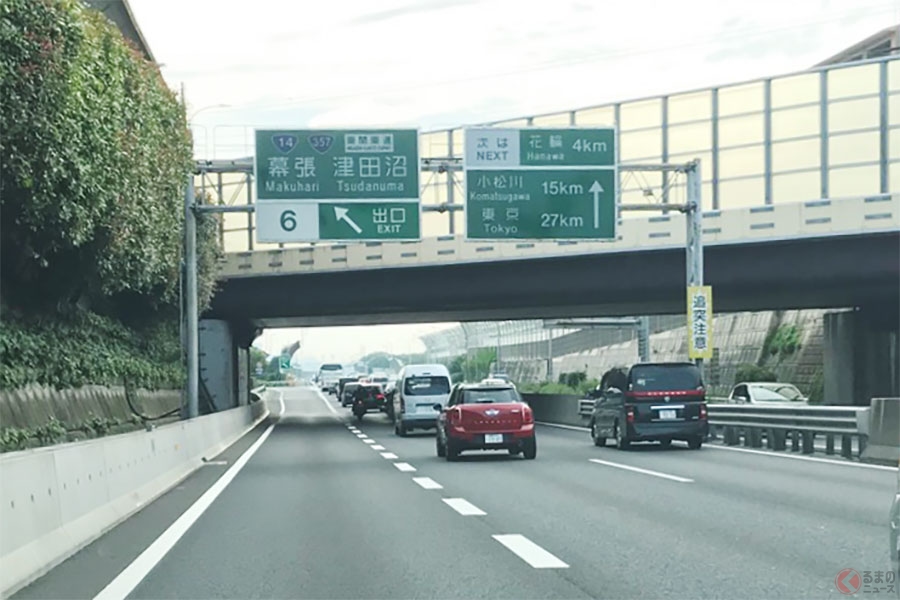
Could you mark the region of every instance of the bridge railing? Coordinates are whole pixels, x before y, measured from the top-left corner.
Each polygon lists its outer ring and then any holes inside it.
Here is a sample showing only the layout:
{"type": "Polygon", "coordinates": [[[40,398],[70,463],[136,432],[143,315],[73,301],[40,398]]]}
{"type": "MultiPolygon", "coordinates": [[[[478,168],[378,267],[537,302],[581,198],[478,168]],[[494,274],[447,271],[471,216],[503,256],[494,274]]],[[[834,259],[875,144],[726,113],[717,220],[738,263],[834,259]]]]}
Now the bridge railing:
{"type": "MultiPolygon", "coordinates": [[[[248,252],[227,253],[219,262],[220,276],[225,278],[256,275],[363,269],[425,264],[436,264],[526,258],[583,253],[612,252],[683,247],[685,243],[686,229],[683,217],[665,215],[640,219],[626,219],[621,222],[617,240],[609,242],[584,241],[536,242],[467,242],[461,235],[426,238],[418,242],[371,242],[356,244],[321,245],[248,252]]],[[[709,212],[704,214],[704,244],[711,246],[722,244],[894,230],[900,229],[900,194],[881,195],[803,202],[709,212]]]]}
{"type": "MultiPolygon", "coordinates": [[[[507,127],[541,127],[619,125],[620,163],[686,162],[699,157],[703,168],[702,197],[705,210],[774,206],[789,202],[882,194],[895,190],[900,173],[900,145],[896,144],[900,123],[900,56],[895,55],[729,84],[490,123],[507,127]]],[[[196,185],[217,204],[253,204],[253,170],[246,165],[229,171],[199,174],[196,185]]],[[[253,153],[253,125],[215,126],[211,137],[203,138],[204,131],[198,131],[203,157],[219,160],[251,157],[253,153]]],[[[683,191],[683,182],[672,183],[655,175],[621,174],[620,203],[646,203],[648,192],[659,202],[675,201],[683,191]]],[[[427,170],[423,173],[421,195],[423,206],[461,204],[465,181],[458,173],[427,170]]],[[[226,252],[280,248],[277,244],[255,243],[255,216],[251,214],[225,214],[220,231],[226,252]]],[[[464,149],[462,127],[423,133],[419,143],[424,158],[459,160],[464,149]]],[[[453,235],[463,230],[465,219],[461,210],[425,213],[421,216],[424,236],[453,235]]]]}

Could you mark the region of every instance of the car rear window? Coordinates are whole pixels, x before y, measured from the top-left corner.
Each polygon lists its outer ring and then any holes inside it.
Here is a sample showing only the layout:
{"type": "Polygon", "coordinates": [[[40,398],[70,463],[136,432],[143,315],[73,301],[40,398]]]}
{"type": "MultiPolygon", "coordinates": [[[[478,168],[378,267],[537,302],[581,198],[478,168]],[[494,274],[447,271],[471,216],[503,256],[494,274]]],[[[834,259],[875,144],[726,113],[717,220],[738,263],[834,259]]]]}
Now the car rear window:
{"type": "Polygon", "coordinates": [[[343,390],[345,394],[352,393],[359,387],[359,384],[349,383],[344,386],[343,390]]]}
{"type": "Polygon", "coordinates": [[[644,365],[630,369],[629,386],[631,391],[657,391],[661,392],[668,391],[683,391],[694,390],[703,385],[699,370],[695,365],[644,365]]]}
{"type": "Polygon", "coordinates": [[[382,393],[380,386],[361,386],[364,391],[365,395],[369,398],[373,398],[382,393]]]}
{"type": "Polygon", "coordinates": [[[756,384],[753,386],[754,390],[754,399],[758,396],[763,400],[778,401],[795,401],[802,400],[802,394],[795,386],[774,383],[776,384],[756,384]]]}
{"type": "Polygon", "coordinates": [[[450,391],[450,382],[448,378],[444,376],[419,376],[407,378],[404,384],[404,394],[412,396],[428,396],[448,394],[450,391]]]}
{"type": "Polygon", "coordinates": [[[519,395],[514,389],[508,388],[501,388],[497,389],[471,389],[465,390],[462,396],[462,403],[466,404],[489,403],[514,403],[521,402],[519,395]]]}

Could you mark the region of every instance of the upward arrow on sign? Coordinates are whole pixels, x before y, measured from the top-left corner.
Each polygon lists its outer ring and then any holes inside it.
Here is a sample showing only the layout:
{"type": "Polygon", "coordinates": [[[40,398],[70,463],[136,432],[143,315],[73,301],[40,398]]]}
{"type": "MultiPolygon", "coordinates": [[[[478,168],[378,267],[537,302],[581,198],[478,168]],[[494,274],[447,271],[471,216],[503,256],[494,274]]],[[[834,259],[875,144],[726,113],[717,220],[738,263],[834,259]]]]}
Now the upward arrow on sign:
{"type": "Polygon", "coordinates": [[[604,190],[598,181],[595,180],[589,190],[593,194],[594,210],[594,228],[599,230],[600,224],[599,206],[600,200],[600,195],[604,190]]]}

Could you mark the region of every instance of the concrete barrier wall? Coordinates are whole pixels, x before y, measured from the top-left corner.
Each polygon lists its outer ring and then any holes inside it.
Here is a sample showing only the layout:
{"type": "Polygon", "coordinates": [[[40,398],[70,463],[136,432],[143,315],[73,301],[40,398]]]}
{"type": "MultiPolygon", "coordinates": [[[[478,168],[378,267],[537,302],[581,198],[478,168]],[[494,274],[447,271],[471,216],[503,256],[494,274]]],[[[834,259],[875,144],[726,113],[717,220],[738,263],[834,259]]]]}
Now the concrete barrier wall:
{"type": "Polygon", "coordinates": [[[884,463],[896,466],[900,460],[900,398],[873,398],[868,413],[868,443],[861,457],[862,461],[884,463]]]}
{"type": "Polygon", "coordinates": [[[579,415],[579,401],[581,397],[576,395],[523,394],[523,398],[533,410],[536,421],[541,422],[579,426],[586,426],[587,419],[579,415]]]}
{"type": "MultiPolygon", "coordinates": [[[[87,386],[79,388],[59,390],[46,386],[33,385],[13,390],[0,390],[0,427],[31,428],[46,424],[51,417],[69,425],[74,425],[93,416],[128,420],[132,414],[128,406],[124,387],[87,386]]],[[[149,417],[157,417],[181,406],[181,390],[168,390],[152,391],[137,389],[134,395],[135,408],[149,417]]]]}
{"type": "Polygon", "coordinates": [[[214,456],[229,446],[269,413],[265,401],[231,410],[163,426],[156,429],[4,454],[0,458],[0,596],[7,597],[61,562],[165,492],[201,465],[202,459],[214,456]]]}

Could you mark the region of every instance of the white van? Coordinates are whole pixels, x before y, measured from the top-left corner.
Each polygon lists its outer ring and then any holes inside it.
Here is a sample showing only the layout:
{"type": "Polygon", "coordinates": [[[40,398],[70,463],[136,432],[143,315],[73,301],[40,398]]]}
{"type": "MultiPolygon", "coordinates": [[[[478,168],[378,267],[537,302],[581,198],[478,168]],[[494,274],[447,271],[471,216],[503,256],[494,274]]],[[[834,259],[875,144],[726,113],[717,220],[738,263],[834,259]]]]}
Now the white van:
{"type": "Polygon", "coordinates": [[[399,436],[405,436],[408,431],[415,429],[436,429],[438,413],[434,408],[434,404],[446,405],[451,391],[450,371],[443,364],[424,364],[422,365],[408,365],[402,368],[398,376],[397,387],[393,397],[392,412],[395,433],[399,436]]]}

